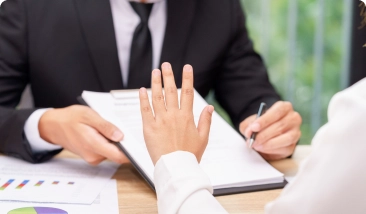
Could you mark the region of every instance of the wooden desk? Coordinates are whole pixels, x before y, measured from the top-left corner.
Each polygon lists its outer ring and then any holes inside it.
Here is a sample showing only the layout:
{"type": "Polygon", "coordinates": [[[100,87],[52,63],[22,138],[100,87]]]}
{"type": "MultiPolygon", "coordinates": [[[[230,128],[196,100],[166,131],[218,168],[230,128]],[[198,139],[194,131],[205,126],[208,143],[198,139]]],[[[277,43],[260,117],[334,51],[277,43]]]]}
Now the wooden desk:
{"type": "MultiPolygon", "coordinates": [[[[113,178],[117,179],[118,185],[119,208],[120,213],[147,214],[157,214],[156,196],[155,194],[148,185],[134,168],[131,164],[125,164],[120,167],[113,178]]],[[[268,191],[264,191],[260,192],[248,193],[216,197],[229,213],[263,213],[265,204],[275,199],[280,194],[281,190],[272,190],[268,191]]],[[[299,162],[305,158],[311,151],[311,146],[298,146],[294,154],[292,159],[288,159],[279,161],[271,162],[272,165],[287,176],[294,176],[297,171],[299,162]]],[[[64,151],[57,157],[67,157],[78,158],[69,152],[64,151]]]]}

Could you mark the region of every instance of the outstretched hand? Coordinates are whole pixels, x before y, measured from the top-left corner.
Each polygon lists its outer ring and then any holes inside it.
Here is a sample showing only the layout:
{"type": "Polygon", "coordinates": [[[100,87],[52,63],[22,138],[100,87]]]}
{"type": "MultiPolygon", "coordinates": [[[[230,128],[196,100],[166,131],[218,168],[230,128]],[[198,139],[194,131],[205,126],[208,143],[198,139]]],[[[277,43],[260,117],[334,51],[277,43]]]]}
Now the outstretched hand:
{"type": "Polygon", "coordinates": [[[158,69],[153,70],[152,75],[152,106],[151,108],[148,95],[145,88],[140,88],[140,104],[143,123],[143,129],[146,145],[151,158],[155,165],[162,155],[168,154],[177,151],[185,151],[193,153],[196,157],[199,163],[207,145],[211,122],[212,114],[214,110],[213,106],[208,106],[202,111],[197,128],[194,122],[193,107],[194,90],[193,85],[193,68],[189,65],[185,65],[183,69],[183,77],[180,104],[179,106],[178,95],[171,64],[167,63],[163,63],[162,68],[162,72],[158,69]],[[163,76],[164,88],[165,95],[164,97],[162,86],[162,80],[161,75],[163,76]]]}

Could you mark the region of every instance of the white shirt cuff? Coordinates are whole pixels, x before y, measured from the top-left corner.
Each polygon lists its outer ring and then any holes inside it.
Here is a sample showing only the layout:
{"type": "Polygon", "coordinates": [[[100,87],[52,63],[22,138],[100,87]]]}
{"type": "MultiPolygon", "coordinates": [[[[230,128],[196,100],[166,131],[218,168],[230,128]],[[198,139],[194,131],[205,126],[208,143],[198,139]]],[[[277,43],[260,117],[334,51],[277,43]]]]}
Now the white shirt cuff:
{"type": "Polygon", "coordinates": [[[38,128],[39,121],[42,116],[48,109],[39,109],[32,113],[25,123],[24,130],[26,138],[27,138],[31,148],[34,153],[57,150],[62,148],[61,146],[49,143],[41,138],[40,135],[38,128]]]}
{"type": "Polygon", "coordinates": [[[158,202],[158,210],[160,214],[171,213],[177,213],[184,202],[194,193],[201,190],[205,190],[209,192],[212,198],[213,189],[210,180],[199,165],[196,158],[192,153],[179,151],[162,156],[156,164],[154,174],[154,182],[157,194],[158,202]]]}

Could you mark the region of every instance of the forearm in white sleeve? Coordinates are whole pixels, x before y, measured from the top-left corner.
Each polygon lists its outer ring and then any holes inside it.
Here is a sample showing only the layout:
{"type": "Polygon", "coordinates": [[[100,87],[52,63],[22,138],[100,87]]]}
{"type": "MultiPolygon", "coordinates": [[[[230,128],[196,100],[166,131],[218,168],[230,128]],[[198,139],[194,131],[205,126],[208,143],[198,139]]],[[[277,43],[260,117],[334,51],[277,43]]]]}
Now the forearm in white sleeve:
{"type": "Polygon", "coordinates": [[[33,152],[35,153],[40,152],[57,150],[62,148],[61,146],[55,145],[47,142],[40,137],[40,134],[38,129],[38,125],[39,121],[42,116],[48,109],[39,109],[34,112],[31,115],[27,120],[24,127],[24,132],[33,152]]]}
{"type": "Polygon", "coordinates": [[[158,210],[160,214],[169,214],[178,213],[182,214],[201,213],[227,213],[225,210],[212,195],[213,189],[210,181],[208,177],[199,165],[196,158],[192,153],[179,151],[162,156],[156,164],[154,175],[154,182],[157,194],[158,202],[158,210]]]}
{"type": "Polygon", "coordinates": [[[366,78],[355,85],[336,95],[331,100],[328,111],[328,118],[329,122],[320,129],[316,134],[312,142],[313,146],[311,155],[301,165],[298,173],[292,182],[284,190],[278,199],[266,206],[266,213],[278,213],[285,214],[290,213],[305,214],[322,214],[327,213],[338,214],[348,213],[357,214],[366,213],[366,101],[366,78]]]}

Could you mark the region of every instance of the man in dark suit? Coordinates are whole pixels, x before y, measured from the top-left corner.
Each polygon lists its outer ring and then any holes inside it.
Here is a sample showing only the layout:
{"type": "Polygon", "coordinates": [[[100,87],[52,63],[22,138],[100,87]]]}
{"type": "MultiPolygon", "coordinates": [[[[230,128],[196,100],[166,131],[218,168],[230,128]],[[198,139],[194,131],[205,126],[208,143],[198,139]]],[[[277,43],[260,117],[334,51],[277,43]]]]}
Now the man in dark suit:
{"type": "Polygon", "coordinates": [[[265,67],[259,55],[254,51],[245,26],[244,16],[238,0],[152,0],[148,1],[104,0],[6,0],[0,8],[0,152],[32,162],[41,162],[49,159],[63,148],[67,149],[79,155],[91,164],[97,164],[107,158],[117,162],[125,162],[124,155],[106,140],[120,141],[123,137],[123,131],[104,120],[90,108],[77,105],[76,97],[84,90],[107,92],[114,89],[150,87],[151,70],[158,67],[163,62],[170,62],[175,69],[174,75],[177,83],[183,82],[180,69],[187,62],[194,67],[195,89],[203,96],[214,90],[216,98],[229,114],[235,126],[248,138],[252,132],[259,132],[254,148],[269,160],[287,157],[293,153],[296,144],[301,134],[300,130],[301,118],[289,102],[282,102],[269,81],[265,67]],[[16,110],[22,91],[30,83],[36,109],[16,110]],[[266,102],[271,108],[260,119],[255,119],[255,115],[261,102],[266,102]]]}

